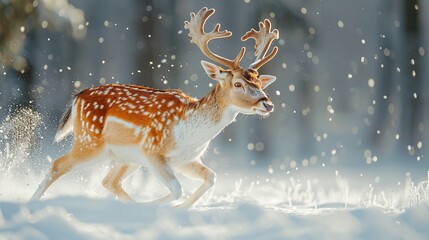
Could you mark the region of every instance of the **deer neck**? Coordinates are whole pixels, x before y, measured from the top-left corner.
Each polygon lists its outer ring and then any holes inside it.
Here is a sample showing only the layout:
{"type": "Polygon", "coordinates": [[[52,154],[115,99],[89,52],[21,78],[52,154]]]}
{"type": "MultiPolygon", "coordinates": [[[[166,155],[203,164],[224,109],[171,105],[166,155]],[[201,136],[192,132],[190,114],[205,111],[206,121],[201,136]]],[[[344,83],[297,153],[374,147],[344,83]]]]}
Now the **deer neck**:
{"type": "Polygon", "coordinates": [[[229,96],[225,90],[221,87],[218,82],[213,89],[207,95],[196,102],[190,107],[193,108],[195,113],[200,115],[210,122],[211,122],[215,125],[222,124],[226,124],[224,127],[230,123],[236,118],[237,112],[233,110],[229,105],[229,96]]]}
{"type": "Polygon", "coordinates": [[[181,121],[175,129],[176,141],[179,142],[186,142],[188,145],[193,146],[197,149],[207,143],[216,136],[228,125],[235,119],[237,112],[230,108],[228,102],[229,101],[228,94],[218,85],[216,85],[207,96],[199,100],[189,104],[184,116],[183,121],[181,121]]]}
{"type": "Polygon", "coordinates": [[[209,93],[208,95],[197,101],[189,103],[181,119],[173,129],[176,147],[173,151],[168,154],[168,157],[174,159],[179,158],[194,159],[200,157],[206,150],[210,141],[215,137],[228,125],[235,119],[237,112],[232,110],[228,103],[229,99],[227,95],[220,86],[216,85],[209,93]]]}

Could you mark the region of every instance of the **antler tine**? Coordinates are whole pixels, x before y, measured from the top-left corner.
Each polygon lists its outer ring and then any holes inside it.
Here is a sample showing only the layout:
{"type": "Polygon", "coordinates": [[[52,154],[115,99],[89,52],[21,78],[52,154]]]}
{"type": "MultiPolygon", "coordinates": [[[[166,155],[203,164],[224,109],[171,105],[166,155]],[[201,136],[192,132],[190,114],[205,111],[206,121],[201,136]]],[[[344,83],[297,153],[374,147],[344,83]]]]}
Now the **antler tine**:
{"type": "Polygon", "coordinates": [[[270,54],[264,57],[264,58],[254,62],[248,67],[257,70],[268,62],[272,60],[274,58],[278,51],[278,47],[276,46],[275,46],[270,54]]]}
{"type": "Polygon", "coordinates": [[[196,14],[192,12],[190,15],[191,19],[184,22],[184,27],[189,30],[189,34],[188,34],[191,38],[191,43],[195,43],[206,56],[212,60],[227,67],[232,70],[240,68],[240,62],[243,57],[245,52],[245,48],[243,47],[235,59],[231,60],[213,53],[208,47],[208,42],[213,39],[230,37],[233,34],[228,30],[220,31],[220,25],[221,24],[217,23],[212,31],[207,33],[204,31],[204,27],[207,20],[210,16],[214,14],[215,10],[204,7],[196,14]]]}
{"type": "Polygon", "coordinates": [[[256,58],[254,62],[248,67],[256,70],[263,66],[264,64],[268,62],[276,55],[278,51],[278,47],[274,47],[272,51],[269,55],[265,56],[270,47],[273,40],[279,38],[279,32],[276,28],[271,32],[271,22],[267,19],[265,19],[264,22],[259,22],[259,31],[257,31],[253,28],[240,38],[242,41],[246,41],[247,39],[251,38],[255,39],[255,54],[256,58]]]}

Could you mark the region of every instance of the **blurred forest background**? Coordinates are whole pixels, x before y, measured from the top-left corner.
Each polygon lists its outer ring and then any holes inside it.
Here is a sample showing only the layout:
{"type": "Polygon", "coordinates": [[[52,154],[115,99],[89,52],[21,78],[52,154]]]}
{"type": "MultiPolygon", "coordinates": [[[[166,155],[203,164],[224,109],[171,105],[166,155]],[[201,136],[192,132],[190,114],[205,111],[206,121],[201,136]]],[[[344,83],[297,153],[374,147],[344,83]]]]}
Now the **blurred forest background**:
{"type": "Polygon", "coordinates": [[[63,143],[51,145],[60,116],[71,94],[88,87],[110,83],[129,83],[160,88],[179,88],[193,97],[201,97],[209,92],[212,80],[206,76],[200,64],[200,60],[208,60],[190,40],[182,23],[189,18],[189,13],[198,11],[203,5],[217,10],[206,25],[208,31],[219,21],[223,28],[234,32],[232,37],[211,42],[211,48],[221,55],[232,58],[243,45],[248,50],[243,64],[250,64],[253,56],[253,42],[242,43],[239,37],[267,17],[280,32],[280,39],[275,43],[280,49],[275,59],[259,71],[264,74],[277,75],[277,81],[269,87],[268,92],[276,107],[275,112],[267,119],[241,116],[212,142],[208,155],[208,159],[219,159],[228,164],[270,164],[282,169],[330,164],[363,165],[398,162],[403,163],[426,162],[429,125],[429,67],[428,52],[429,32],[429,1],[407,0],[322,0],[318,1],[300,0],[175,1],[133,0],[120,1],[46,0],[0,0],[0,118],[3,123],[8,121],[8,116],[23,107],[29,107],[39,113],[43,123],[38,137],[32,140],[37,142],[36,152],[56,156],[68,149],[71,139],[63,143]]]}

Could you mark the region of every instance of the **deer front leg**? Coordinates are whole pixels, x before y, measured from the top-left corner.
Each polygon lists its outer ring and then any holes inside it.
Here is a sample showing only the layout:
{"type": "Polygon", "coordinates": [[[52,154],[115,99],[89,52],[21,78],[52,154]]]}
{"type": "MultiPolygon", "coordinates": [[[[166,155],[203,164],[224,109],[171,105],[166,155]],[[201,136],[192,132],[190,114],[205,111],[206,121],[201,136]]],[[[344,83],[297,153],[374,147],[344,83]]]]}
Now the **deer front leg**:
{"type": "Polygon", "coordinates": [[[195,161],[180,167],[179,170],[183,174],[192,178],[200,179],[204,180],[203,184],[187,199],[182,203],[176,206],[182,208],[188,208],[192,206],[204,193],[214,185],[216,178],[216,174],[210,169],[201,162],[199,161],[195,161]]]}
{"type": "Polygon", "coordinates": [[[150,159],[151,169],[153,172],[165,186],[169,189],[170,193],[158,199],[146,203],[163,204],[169,202],[179,199],[182,195],[182,188],[179,182],[174,174],[172,169],[164,157],[158,157],[150,159]]]}

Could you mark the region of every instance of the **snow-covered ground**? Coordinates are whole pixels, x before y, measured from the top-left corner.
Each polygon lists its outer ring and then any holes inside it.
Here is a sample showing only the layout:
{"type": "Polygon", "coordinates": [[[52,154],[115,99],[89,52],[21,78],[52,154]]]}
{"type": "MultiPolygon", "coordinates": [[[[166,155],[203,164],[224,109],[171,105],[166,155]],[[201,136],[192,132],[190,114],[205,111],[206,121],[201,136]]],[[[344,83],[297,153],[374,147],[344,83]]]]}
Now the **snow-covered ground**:
{"type": "Polygon", "coordinates": [[[427,224],[429,217],[429,208],[425,206],[414,207],[398,212],[386,212],[386,210],[375,208],[354,208],[348,209],[334,206],[324,209],[307,209],[301,211],[295,208],[261,206],[240,201],[233,203],[200,206],[188,211],[159,206],[148,206],[136,204],[124,203],[110,199],[93,199],[85,197],[58,197],[50,200],[25,204],[13,202],[1,202],[2,214],[0,229],[0,239],[181,239],[185,238],[246,239],[427,239],[429,235],[427,224]]]}
{"type": "MultiPolygon", "coordinates": [[[[190,210],[176,209],[168,205],[160,206],[122,202],[112,198],[99,182],[107,170],[107,166],[94,166],[85,170],[66,176],[55,183],[46,193],[41,201],[27,202],[43,175],[41,172],[13,173],[3,174],[1,178],[0,199],[0,239],[206,239],[388,239],[429,239],[429,205],[428,186],[424,170],[401,175],[399,168],[383,170],[385,174],[376,169],[372,171],[365,170],[365,175],[358,171],[334,170],[327,168],[315,167],[306,171],[302,170],[288,173],[267,171],[262,168],[252,169],[219,169],[218,174],[218,183],[190,210]],[[414,183],[413,176],[422,181],[414,183]]],[[[167,190],[163,189],[152,175],[143,169],[126,181],[125,187],[138,201],[147,201],[165,194],[167,190]]],[[[199,182],[179,176],[187,195],[198,186],[199,182]]]]}

